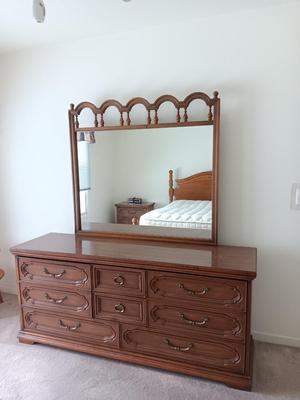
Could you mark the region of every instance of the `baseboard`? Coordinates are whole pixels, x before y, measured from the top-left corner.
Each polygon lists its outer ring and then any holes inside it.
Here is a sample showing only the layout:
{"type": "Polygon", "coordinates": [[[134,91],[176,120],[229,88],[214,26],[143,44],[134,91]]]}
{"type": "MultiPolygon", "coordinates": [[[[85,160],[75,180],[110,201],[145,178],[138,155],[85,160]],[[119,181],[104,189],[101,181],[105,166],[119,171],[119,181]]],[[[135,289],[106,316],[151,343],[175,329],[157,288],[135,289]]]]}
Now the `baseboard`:
{"type": "Polygon", "coordinates": [[[1,283],[0,288],[1,292],[10,294],[14,294],[17,295],[17,289],[16,285],[2,284],[1,283]]]}
{"type": "Polygon", "coordinates": [[[253,331],[252,333],[254,340],[275,344],[288,346],[300,348],[300,338],[277,335],[261,332],[253,331]]]}

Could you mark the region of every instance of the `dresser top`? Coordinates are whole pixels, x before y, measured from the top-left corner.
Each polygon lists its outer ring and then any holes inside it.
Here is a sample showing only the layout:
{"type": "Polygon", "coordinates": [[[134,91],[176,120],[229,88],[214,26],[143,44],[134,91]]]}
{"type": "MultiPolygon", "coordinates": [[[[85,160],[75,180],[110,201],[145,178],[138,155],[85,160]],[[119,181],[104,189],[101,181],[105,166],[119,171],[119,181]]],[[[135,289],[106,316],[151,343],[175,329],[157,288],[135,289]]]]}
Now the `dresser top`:
{"type": "Polygon", "coordinates": [[[165,269],[170,270],[198,274],[205,274],[235,278],[254,279],[256,275],[256,249],[248,247],[224,246],[220,245],[216,246],[177,244],[133,240],[96,238],[81,236],[73,234],[50,233],[14,247],[10,251],[15,255],[29,257],[35,257],[68,261],[104,263],[102,262],[119,263],[129,263],[133,267],[142,266],[146,268],[151,266],[157,269],[165,269]]]}

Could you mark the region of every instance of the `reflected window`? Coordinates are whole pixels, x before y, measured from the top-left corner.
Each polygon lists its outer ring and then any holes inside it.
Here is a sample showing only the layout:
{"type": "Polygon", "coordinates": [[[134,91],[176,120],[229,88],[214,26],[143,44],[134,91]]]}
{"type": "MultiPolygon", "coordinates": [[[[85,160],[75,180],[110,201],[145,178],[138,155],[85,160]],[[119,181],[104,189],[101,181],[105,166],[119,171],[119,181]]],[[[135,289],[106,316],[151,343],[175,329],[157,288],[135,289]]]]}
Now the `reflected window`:
{"type": "Polygon", "coordinates": [[[78,142],[78,155],[79,175],[80,191],[86,191],[91,189],[90,178],[90,161],[89,148],[89,144],[84,141],[80,141],[82,142],[78,142]]]}
{"type": "Polygon", "coordinates": [[[82,215],[87,214],[88,212],[88,193],[91,189],[90,168],[90,157],[89,144],[85,141],[79,141],[78,144],[78,157],[79,175],[80,197],[80,210],[82,215]]]}
{"type": "Polygon", "coordinates": [[[80,209],[81,215],[86,215],[88,212],[88,191],[86,190],[81,190],[80,193],[80,209]]]}

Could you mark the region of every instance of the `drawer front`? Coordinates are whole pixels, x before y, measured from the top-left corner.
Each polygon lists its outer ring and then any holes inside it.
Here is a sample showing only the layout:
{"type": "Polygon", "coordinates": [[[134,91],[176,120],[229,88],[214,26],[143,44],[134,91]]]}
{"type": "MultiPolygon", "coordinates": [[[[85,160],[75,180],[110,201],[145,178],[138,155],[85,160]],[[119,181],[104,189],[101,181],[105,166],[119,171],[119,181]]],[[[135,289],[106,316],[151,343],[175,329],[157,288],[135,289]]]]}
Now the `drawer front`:
{"type": "Polygon", "coordinates": [[[127,224],[132,225],[133,223],[133,217],[124,217],[122,216],[117,218],[117,223],[120,224],[127,224]]]}
{"type": "Polygon", "coordinates": [[[144,214],[150,210],[149,208],[119,208],[118,210],[118,214],[123,217],[127,217],[140,216],[144,214]]]}
{"type": "Polygon", "coordinates": [[[106,321],[96,322],[84,321],[70,316],[58,315],[52,315],[42,311],[38,310],[23,308],[23,314],[24,328],[31,331],[63,337],[68,339],[99,344],[107,346],[118,347],[119,345],[119,330],[118,323],[106,321]]]}
{"type": "Polygon", "coordinates": [[[145,301],[141,300],[126,299],[119,297],[114,297],[99,295],[95,295],[95,318],[105,318],[122,321],[137,323],[141,323],[145,322],[146,316],[146,312],[145,301]]]}
{"type": "Polygon", "coordinates": [[[151,354],[155,356],[167,358],[203,366],[217,368],[224,370],[233,371],[242,373],[244,371],[245,355],[245,348],[242,344],[234,343],[226,343],[209,341],[176,336],[150,331],[137,327],[133,327],[129,325],[122,326],[121,345],[126,350],[151,354]]]}
{"type": "Polygon", "coordinates": [[[54,311],[65,313],[79,314],[83,316],[92,316],[91,299],[91,294],[88,292],[74,292],[63,290],[58,290],[44,287],[36,287],[31,285],[23,284],[21,286],[21,299],[22,305],[29,306],[33,306],[54,311]]]}
{"type": "Polygon", "coordinates": [[[246,283],[242,281],[217,278],[208,278],[182,274],[162,273],[151,271],[149,274],[149,287],[148,292],[150,297],[157,298],[173,299],[193,301],[204,306],[228,308],[245,311],[246,305],[246,283]]]}
{"type": "Polygon", "coordinates": [[[160,302],[149,301],[149,313],[148,317],[150,326],[156,329],[168,329],[174,332],[182,331],[185,335],[193,335],[197,337],[203,335],[232,340],[245,340],[246,328],[246,313],[221,313],[198,309],[193,308],[194,304],[188,308],[185,306],[165,304],[159,303],[160,302]]]}
{"type": "Polygon", "coordinates": [[[131,269],[118,268],[102,266],[94,266],[95,291],[100,291],[104,293],[121,295],[136,296],[145,296],[145,272],[141,270],[131,269]]]}
{"type": "Polygon", "coordinates": [[[124,208],[119,208],[117,214],[117,222],[120,223],[132,224],[132,219],[135,218],[139,219],[142,215],[151,210],[146,208],[144,209],[124,208]]]}
{"type": "Polygon", "coordinates": [[[20,258],[18,263],[19,267],[19,275],[21,280],[29,281],[33,283],[51,285],[62,285],[75,286],[84,289],[90,289],[90,265],[78,264],[50,261],[32,259],[20,258]]]}
{"type": "Polygon", "coordinates": [[[140,209],[140,211],[136,209],[132,208],[120,208],[118,211],[119,215],[123,217],[130,217],[140,214],[138,213],[142,211],[140,209]]]}

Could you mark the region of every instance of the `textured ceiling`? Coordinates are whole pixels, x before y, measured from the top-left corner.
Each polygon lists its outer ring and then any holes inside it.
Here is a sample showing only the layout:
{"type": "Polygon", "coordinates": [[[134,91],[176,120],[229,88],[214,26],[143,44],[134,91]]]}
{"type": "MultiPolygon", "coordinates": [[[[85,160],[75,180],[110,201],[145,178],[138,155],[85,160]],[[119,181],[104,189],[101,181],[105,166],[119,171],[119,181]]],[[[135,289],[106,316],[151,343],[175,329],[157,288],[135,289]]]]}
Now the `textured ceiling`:
{"type": "Polygon", "coordinates": [[[0,0],[0,53],[11,51],[43,44],[70,40],[76,38],[135,30],[147,27],[194,19],[216,14],[233,12],[286,3],[294,0],[133,0],[126,2],[119,0],[44,0],[47,8],[47,18],[45,24],[37,24],[32,18],[32,0],[0,0]]]}

